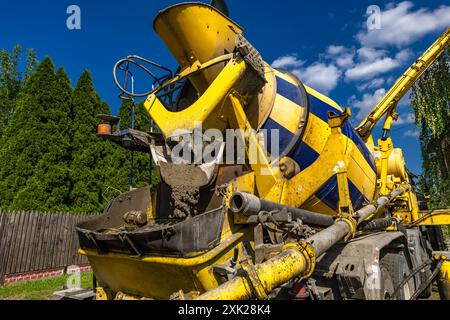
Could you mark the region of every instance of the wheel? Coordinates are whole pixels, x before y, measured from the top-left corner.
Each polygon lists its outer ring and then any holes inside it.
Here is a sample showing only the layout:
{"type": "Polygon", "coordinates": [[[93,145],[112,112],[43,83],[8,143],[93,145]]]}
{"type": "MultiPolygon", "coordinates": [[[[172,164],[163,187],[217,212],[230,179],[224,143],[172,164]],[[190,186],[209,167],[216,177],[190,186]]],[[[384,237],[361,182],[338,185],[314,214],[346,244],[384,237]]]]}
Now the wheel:
{"type": "MultiPolygon", "coordinates": [[[[409,275],[411,271],[409,267],[406,259],[403,253],[401,252],[399,253],[387,253],[382,257],[381,262],[381,266],[387,270],[389,274],[392,281],[393,286],[392,295],[394,290],[395,290],[403,280],[403,279],[409,275]]],[[[414,280],[413,278],[402,287],[393,299],[402,300],[409,300],[415,291],[414,280]]]]}
{"type": "MultiPolygon", "coordinates": [[[[427,266],[420,274],[421,285],[427,281],[429,280],[432,275],[431,267],[427,266]]],[[[430,284],[419,296],[419,298],[426,299],[430,298],[432,294],[432,284],[430,284]]],[[[421,250],[422,260],[423,262],[427,260],[429,258],[428,257],[424,249],[421,250]]]]}

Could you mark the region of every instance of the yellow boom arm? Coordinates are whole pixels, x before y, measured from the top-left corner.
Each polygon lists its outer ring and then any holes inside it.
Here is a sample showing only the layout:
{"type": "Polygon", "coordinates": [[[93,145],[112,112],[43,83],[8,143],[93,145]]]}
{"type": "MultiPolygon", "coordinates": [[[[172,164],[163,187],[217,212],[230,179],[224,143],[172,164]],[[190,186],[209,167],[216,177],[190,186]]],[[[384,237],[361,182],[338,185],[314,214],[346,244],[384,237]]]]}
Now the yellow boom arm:
{"type": "Polygon", "coordinates": [[[367,142],[372,133],[373,129],[383,116],[388,113],[384,129],[385,131],[389,131],[393,120],[397,118],[397,116],[395,112],[397,104],[420,77],[436,60],[446,49],[450,44],[450,28],[448,28],[444,34],[401,76],[390,90],[386,94],[382,99],[356,129],[363,140],[367,142]]]}

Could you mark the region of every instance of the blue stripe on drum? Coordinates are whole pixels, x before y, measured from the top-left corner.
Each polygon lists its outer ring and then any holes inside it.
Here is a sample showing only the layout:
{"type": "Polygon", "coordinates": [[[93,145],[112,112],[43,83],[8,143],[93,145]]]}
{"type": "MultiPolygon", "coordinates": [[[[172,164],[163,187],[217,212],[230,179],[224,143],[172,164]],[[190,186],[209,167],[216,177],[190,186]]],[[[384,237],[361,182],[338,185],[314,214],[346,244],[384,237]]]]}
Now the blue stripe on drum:
{"type": "Polygon", "coordinates": [[[305,96],[302,92],[299,87],[279,77],[276,77],[277,83],[277,93],[281,95],[287,99],[302,107],[304,107],[307,105],[307,101],[305,96]]]}
{"type": "MultiPolygon", "coordinates": [[[[299,87],[277,76],[277,93],[289,100],[300,106],[306,106],[307,102],[299,87]]],[[[269,118],[262,128],[268,130],[267,138],[267,150],[271,151],[271,129],[278,129],[280,133],[280,152],[284,151],[294,137],[288,130],[274,120],[269,118]]],[[[328,123],[328,112],[333,112],[337,114],[342,114],[339,110],[310,94],[308,94],[309,100],[309,111],[323,121],[328,123]]],[[[354,142],[357,147],[371,168],[376,172],[376,168],[374,158],[357,133],[353,130],[348,122],[343,129],[343,133],[354,142]]],[[[299,146],[291,157],[298,162],[302,170],[310,166],[320,155],[303,142],[299,146]]]]}
{"type": "Polygon", "coordinates": [[[289,145],[292,140],[295,136],[288,130],[280,124],[269,117],[264,125],[260,130],[267,130],[266,132],[262,131],[264,134],[266,139],[265,144],[266,142],[266,150],[271,154],[272,146],[272,138],[273,140],[272,130],[278,130],[279,134],[279,153],[283,152],[289,145]]]}
{"type": "Polygon", "coordinates": [[[361,138],[350,125],[348,122],[347,122],[342,131],[349,138],[350,138],[357,147],[365,159],[366,161],[373,170],[375,172],[377,172],[374,158],[371,152],[369,151],[364,142],[361,138]]]}
{"type": "Polygon", "coordinates": [[[295,149],[291,157],[293,159],[297,162],[300,167],[301,172],[310,166],[319,158],[320,154],[310,147],[304,142],[302,141],[299,146],[295,149]]]}
{"type": "MultiPolygon", "coordinates": [[[[332,209],[336,211],[338,210],[339,202],[339,197],[337,180],[337,176],[332,176],[334,177],[329,180],[316,192],[315,196],[332,209]]],[[[349,186],[350,197],[354,210],[358,210],[363,207],[367,200],[365,197],[352,182],[348,179],[348,188],[349,186]]]]}

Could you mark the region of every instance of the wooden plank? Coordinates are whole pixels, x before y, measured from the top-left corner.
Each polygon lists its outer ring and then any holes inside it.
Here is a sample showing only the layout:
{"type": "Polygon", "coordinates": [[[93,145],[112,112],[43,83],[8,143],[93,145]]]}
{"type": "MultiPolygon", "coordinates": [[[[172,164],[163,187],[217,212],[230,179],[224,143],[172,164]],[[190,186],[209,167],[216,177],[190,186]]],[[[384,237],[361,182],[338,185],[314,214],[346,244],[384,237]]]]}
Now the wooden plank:
{"type": "Polygon", "coordinates": [[[67,231],[67,222],[69,218],[69,214],[65,213],[63,217],[63,221],[61,226],[62,228],[61,230],[62,244],[61,246],[62,250],[59,256],[59,260],[58,262],[60,266],[66,266],[65,258],[67,253],[67,245],[68,241],[67,236],[68,232],[67,231]]]}
{"type": "Polygon", "coordinates": [[[36,236],[37,224],[39,217],[39,213],[35,212],[33,212],[32,217],[32,224],[30,230],[29,235],[28,250],[29,250],[28,255],[27,253],[28,258],[26,262],[25,267],[28,271],[33,271],[32,264],[33,258],[35,254],[36,248],[40,244],[36,243],[36,236]]]}
{"type": "Polygon", "coordinates": [[[33,271],[39,271],[40,269],[39,263],[40,263],[41,252],[43,247],[43,243],[44,225],[45,215],[41,213],[38,216],[36,235],[35,240],[37,244],[32,263],[32,267],[33,271]]]}
{"type": "Polygon", "coordinates": [[[14,232],[15,222],[14,222],[17,217],[15,213],[8,213],[8,217],[6,230],[5,243],[4,247],[5,249],[3,253],[3,259],[1,262],[1,267],[3,275],[7,275],[7,269],[9,253],[11,251],[11,247],[12,237],[14,232]]]}
{"type": "Polygon", "coordinates": [[[24,244],[26,251],[21,263],[21,269],[25,271],[25,272],[29,272],[30,271],[28,267],[29,261],[30,261],[33,249],[32,244],[33,237],[32,236],[32,231],[34,228],[36,217],[36,216],[35,212],[31,212],[27,214],[29,215],[27,224],[28,224],[26,232],[25,237],[26,240],[24,244]]]}
{"type": "Polygon", "coordinates": [[[18,214],[17,219],[15,219],[15,223],[14,232],[11,240],[11,248],[10,253],[8,257],[8,266],[6,270],[7,274],[15,274],[16,269],[17,257],[20,244],[20,238],[21,232],[23,225],[24,216],[23,212],[22,212],[18,214]]]}
{"type": "Polygon", "coordinates": [[[71,263],[71,253],[72,235],[72,231],[75,220],[76,215],[75,214],[71,214],[68,216],[67,233],[66,231],[67,238],[66,249],[65,262],[65,266],[69,266],[71,263]]]}
{"type": "Polygon", "coordinates": [[[0,232],[0,285],[4,284],[4,279],[6,274],[6,270],[3,266],[7,258],[7,246],[6,246],[8,238],[8,230],[10,215],[9,213],[2,212],[1,215],[2,220],[0,232]]]}
{"type": "Polygon", "coordinates": [[[52,264],[55,247],[57,227],[57,223],[58,215],[56,214],[51,214],[51,225],[49,235],[49,242],[48,255],[45,257],[47,258],[46,263],[46,267],[47,269],[54,268],[52,264]]]}
{"type": "Polygon", "coordinates": [[[17,241],[18,246],[16,251],[15,268],[15,272],[13,273],[23,273],[22,267],[21,269],[22,258],[24,254],[26,249],[25,244],[26,238],[27,240],[27,235],[28,221],[30,217],[29,213],[24,212],[21,224],[20,233],[18,238],[17,241]]]}
{"type": "Polygon", "coordinates": [[[17,225],[16,219],[17,221],[19,217],[16,212],[12,212],[14,213],[10,213],[10,217],[8,225],[8,234],[7,238],[6,247],[5,259],[2,267],[4,270],[4,274],[8,275],[8,270],[9,258],[12,250],[13,250],[12,246],[14,233],[14,229],[17,227],[16,223],[17,225]]]}
{"type": "Polygon", "coordinates": [[[41,215],[37,212],[34,213],[33,226],[30,235],[31,238],[29,246],[30,246],[30,251],[28,254],[28,260],[26,266],[27,270],[32,271],[36,270],[35,269],[36,253],[37,249],[40,245],[41,244],[37,241],[39,229],[39,220],[41,219],[41,215]]]}
{"type": "Polygon", "coordinates": [[[60,259],[63,253],[63,245],[62,247],[63,241],[63,235],[64,219],[64,215],[61,213],[59,213],[57,223],[57,235],[55,247],[55,251],[53,257],[53,265],[57,268],[62,267],[61,262],[60,264],[60,259]]]}
{"type": "Polygon", "coordinates": [[[48,236],[49,232],[51,215],[47,213],[47,214],[44,215],[43,228],[43,232],[41,240],[42,242],[42,246],[41,251],[39,257],[38,270],[45,270],[46,266],[45,264],[46,262],[46,257],[48,254],[48,236]]]}
{"type": "Polygon", "coordinates": [[[10,238],[10,246],[7,261],[6,274],[8,275],[12,273],[13,273],[13,262],[15,251],[15,246],[17,242],[17,234],[19,233],[18,229],[20,228],[20,224],[19,222],[21,218],[22,215],[19,213],[15,213],[14,220],[14,225],[11,237],[10,238]]]}
{"type": "Polygon", "coordinates": [[[20,248],[18,253],[17,264],[17,273],[21,273],[29,271],[25,268],[26,261],[28,258],[29,246],[28,242],[30,238],[29,234],[30,228],[33,222],[31,213],[25,213],[20,241],[20,248]]]}

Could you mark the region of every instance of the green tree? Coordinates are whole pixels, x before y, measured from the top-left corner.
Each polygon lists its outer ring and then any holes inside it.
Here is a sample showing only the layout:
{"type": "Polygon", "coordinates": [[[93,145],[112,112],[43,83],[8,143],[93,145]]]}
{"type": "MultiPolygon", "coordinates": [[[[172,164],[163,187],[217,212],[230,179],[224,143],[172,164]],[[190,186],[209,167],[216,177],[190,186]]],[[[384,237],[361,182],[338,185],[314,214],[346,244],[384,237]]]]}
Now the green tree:
{"type": "Polygon", "coordinates": [[[41,136],[44,137],[48,148],[42,151],[41,156],[37,161],[33,175],[29,178],[25,187],[17,193],[12,205],[15,209],[27,210],[54,211],[67,211],[69,208],[69,199],[71,184],[69,167],[70,159],[70,138],[71,120],[70,118],[71,110],[72,88],[64,68],[58,68],[56,75],[49,93],[53,95],[53,99],[46,104],[43,108],[39,126],[41,136]]]}
{"type": "Polygon", "coordinates": [[[38,63],[37,56],[35,50],[31,48],[31,49],[28,50],[27,57],[26,65],[25,70],[25,76],[24,80],[28,79],[31,74],[34,73],[37,67],[38,63]]]}
{"type": "Polygon", "coordinates": [[[28,180],[33,177],[42,159],[55,156],[60,150],[60,146],[65,144],[64,140],[60,143],[52,137],[54,133],[59,130],[59,124],[64,122],[67,117],[67,113],[60,114],[62,99],[57,86],[57,77],[54,71],[54,66],[50,58],[45,58],[34,73],[26,83],[17,100],[15,111],[11,117],[9,124],[5,129],[0,148],[0,206],[12,209],[30,208],[23,200],[32,198],[33,194],[25,195],[23,190],[27,187],[28,180]]]}
{"type": "Polygon", "coordinates": [[[423,191],[428,193],[432,196],[431,202],[433,208],[446,207],[450,207],[450,51],[448,51],[441,58],[437,60],[429,70],[423,74],[421,78],[416,84],[413,89],[411,102],[416,115],[416,121],[421,130],[421,136],[420,134],[423,162],[423,191]]]}
{"type": "Polygon", "coordinates": [[[17,44],[10,53],[5,50],[0,50],[0,137],[2,136],[6,126],[10,119],[13,113],[17,97],[21,88],[21,75],[18,69],[21,53],[21,47],[17,44]]]}
{"type": "Polygon", "coordinates": [[[107,165],[107,158],[109,154],[110,146],[109,142],[101,141],[96,135],[96,128],[99,122],[95,115],[103,113],[109,113],[109,106],[101,100],[94,88],[92,77],[88,71],[84,71],[80,77],[74,91],[72,103],[72,142],[71,179],[73,184],[70,196],[70,204],[72,211],[83,212],[97,212],[101,210],[104,204],[104,200],[102,194],[105,189],[105,177],[110,171],[107,165]]]}

